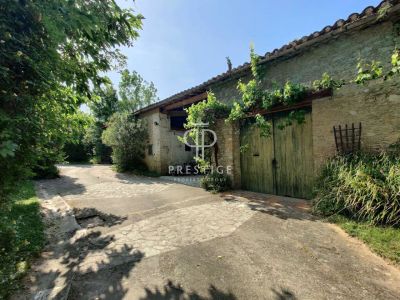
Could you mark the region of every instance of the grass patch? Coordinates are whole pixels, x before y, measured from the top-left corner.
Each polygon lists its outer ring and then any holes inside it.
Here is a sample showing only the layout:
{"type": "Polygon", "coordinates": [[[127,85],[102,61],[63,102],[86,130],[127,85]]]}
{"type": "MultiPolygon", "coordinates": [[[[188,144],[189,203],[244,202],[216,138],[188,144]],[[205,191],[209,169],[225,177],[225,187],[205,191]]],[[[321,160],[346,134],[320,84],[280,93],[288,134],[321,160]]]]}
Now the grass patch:
{"type": "Polygon", "coordinates": [[[361,240],[367,244],[374,252],[383,257],[390,260],[399,265],[400,265],[400,228],[396,228],[388,226],[377,226],[370,223],[352,220],[343,216],[328,217],[328,220],[338,225],[345,230],[348,234],[361,240]]]}
{"type": "Polygon", "coordinates": [[[26,181],[16,184],[15,190],[11,195],[11,207],[6,211],[1,212],[0,217],[0,298],[6,298],[14,291],[18,288],[18,281],[27,271],[32,258],[37,257],[41,251],[45,243],[44,230],[44,225],[41,218],[39,201],[36,196],[34,186],[32,181],[26,181]]]}

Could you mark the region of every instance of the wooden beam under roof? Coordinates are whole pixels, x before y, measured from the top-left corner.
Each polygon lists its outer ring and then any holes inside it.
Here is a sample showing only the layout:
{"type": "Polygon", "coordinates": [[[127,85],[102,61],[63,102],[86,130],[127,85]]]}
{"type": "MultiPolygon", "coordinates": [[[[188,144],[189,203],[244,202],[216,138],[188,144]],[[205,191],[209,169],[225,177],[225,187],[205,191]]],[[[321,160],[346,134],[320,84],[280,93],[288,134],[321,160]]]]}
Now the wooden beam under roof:
{"type": "Polygon", "coordinates": [[[193,96],[165,106],[164,108],[163,106],[163,111],[169,111],[174,109],[192,104],[199,101],[207,99],[207,92],[203,92],[203,93],[193,96]]]}

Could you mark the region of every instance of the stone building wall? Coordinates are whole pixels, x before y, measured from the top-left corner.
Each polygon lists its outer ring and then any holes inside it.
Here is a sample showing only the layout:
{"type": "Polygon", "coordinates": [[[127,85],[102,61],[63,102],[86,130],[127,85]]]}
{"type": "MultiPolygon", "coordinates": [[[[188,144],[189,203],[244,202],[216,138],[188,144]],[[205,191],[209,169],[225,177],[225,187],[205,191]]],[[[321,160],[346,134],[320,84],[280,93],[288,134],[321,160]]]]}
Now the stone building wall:
{"type": "MultiPolygon", "coordinates": [[[[218,152],[217,156],[218,160],[218,165],[224,167],[224,171],[230,168],[231,173],[230,175],[232,183],[235,188],[240,188],[241,177],[240,160],[240,130],[238,124],[225,123],[224,120],[218,120],[216,124],[213,129],[216,133],[217,137],[218,152]]],[[[213,165],[216,166],[216,162],[213,154],[212,159],[213,165]]]]}
{"type": "MultiPolygon", "coordinates": [[[[356,75],[356,68],[359,57],[367,61],[376,60],[381,62],[387,68],[390,64],[391,54],[400,41],[399,36],[399,26],[390,22],[385,22],[356,31],[352,31],[348,33],[343,33],[320,44],[303,50],[294,56],[289,56],[283,57],[267,62],[261,66],[263,84],[265,88],[271,88],[275,83],[281,86],[288,80],[297,83],[302,83],[310,86],[315,79],[320,79],[323,73],[326,72],[334,78],[339,79],[352,80],[356,75]]],[[[236,88],[238,79],[232,79],[213,85],[210,89],[215,93],[218,100],[228,103],[240,98],[236,88]]],[[[246,81],[250,79],[250,73],[241,80],[246,81]]]]}
{"type": "MultiPolygon", "coordinates": [[[[400,134],[400,86],[398,80],[388,81],[376,80],[364,86],[352,84],[335,91],[332,97],[314,101],[312,107],[313,133],[314,170],[317,174],[322,163],[328,158],[336,154],[336,149],[333,134],[333,125],[357,123],[362,122],[362,148],[366,150],[375,150],[384,148],[398,139],[400,134]]],[[[269,89],[275,83],[282,85],[288,80],[309,85],[315,80],[320,78],[325,71],[336,79],[343,79],[350,81],[355,78],[358,59],[362,58],[368,61],[375,60],[380,61],[389,71],[391,55],[399,41],[399,26],[391,22],[386,22],[377,25],[368,27],[358,31],[342,34],[331,40],[300,53],[295,56],[282,58],[267,62],[261,67],[264,87],[269,89]]],[[[236,167],[233,178],[238,188],[240,184],[240,134],[238,129],[233,130],[230,126],[224,123],[219,123],[216,130],[219,138],[219,147],[220,165],[232,164],[236,167]]],[[[210,89],[215,93],[218,100],[228,103],[240,99],[236,88],[238,79],[232,79],[213,85],[210,89]]],[[[250,79],[250,74],[241,78],[245,82],[250,79]]]]}
{"type": "Polygon", "coordinates": [[[161,168],[161,151],[160,151],[162,143],[160,139],[160,133],[159,128],[155,126],[155,122],[160,123],[160,115],[157,109],[144,113],[141,117],[147,121],[148,135],[148,141],[147,145],[152,145],[153,154],[149,155],[147,147],[145,153],[145,158],[144,160],[149,170],[156,172],[160,172],[161,168]]]}
{"type": "Polygon", "coordinates": [[[193,151],[185,151],[185,145],[178,140],[178,136],[183,136],[184,131],[170,130],[170,120],[168,115],[159,112],[158,108],[147,112],[140,116],[147,120],[149,137],[148,145],[153,145],[153,155],[148,154],[148,149],[146,149],[145,162],[150,170],[163,174],[168,174],[168,165],[179,165],[192,160],[194,155],[193,151]]]}
{"type": "MultiPolygon", "coordinates": [[[[363,129],[361,141],[363,149],[370,149],[374,150],[383,148],[399,139],[400,123],[400,86],[398,81],[388,81],[376,80],[364,86],[348,85],[334,92],[332,97],[316,100],[312,104],[314,169],[316,173],[322,163],[329,157],[335,154],[335,146],[332,129],[334,125],[340,125],[362,122],[363,129]]],[[[322,43],[303,50],[295,55],[288,56],[269,61],[261,66],[264,88],[270,88],[275,83],[282,85],[288,80],[296,83],[311,84],[313,80],[320,79],[324,72],[328,72],[333,78],[338,79],[352,80],[356,75],[356,67],[359,57],[367,61],[378,60],[388,69],[392,52],[399,43],[399,25],[388,21],[355,31],[345,32],[322,43]]],[[[156,109],[144,115],[149,121],[150,142],[153,146],[154,155],[150,156],[146,155],[146,161],[150,168],[161,173],[166,173],[170,164],[176,164],[188,161],[193,157],[193,153],[184,151],[184,145],[177,140],[177,136],[184,133],[169,130],[169,117],[156,109]],[[155,120],[159,125],[154,125],[155,120]]],[[[218,165],[232,166],[233,171],[232,177],[235,187],[240,187],[240,133],[237,125],[230,125],[219,121],[216,127],[216,131],[218,138],[218,165]]],[[[238,78],[232,78],[209,87],[216,95],[218,100],[229,103],[236,99],[240,99],[236,89],[238,78]]],[[[249,73],[241,79],[245,81],[250,79],[249,73]]]]}
{"type": "Polygon", "coordinates": [[[336,149],[333,130],[333,125],[347,125],[362,123],[361,148],[366,151],[378,151],[397,141],[400,137],[400,80],[396,79],[385,81],[380,79],[371,81],[365,85],[359,85],[353,84],[345,86],[340,89],[335,91],[332,97],[314,100],[312,106],[313,141],[314,169],[317,173],[321,165],[328,158],[336,154],[336,149]]]}

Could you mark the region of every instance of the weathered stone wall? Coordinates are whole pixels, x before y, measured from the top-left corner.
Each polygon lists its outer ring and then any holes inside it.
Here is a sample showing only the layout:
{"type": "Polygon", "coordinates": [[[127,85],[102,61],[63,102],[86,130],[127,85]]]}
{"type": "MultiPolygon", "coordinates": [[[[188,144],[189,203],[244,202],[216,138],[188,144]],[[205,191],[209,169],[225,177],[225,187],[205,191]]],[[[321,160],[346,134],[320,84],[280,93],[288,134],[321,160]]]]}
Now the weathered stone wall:
{"type": "Polygon", "coordinates": [[[144,113],[141,117],[147,121],[148,133],[149,138],[148,139],[148,145],[153,145],[153,154],[151,155],[148,154],[148,150],[146,147],[145,156],[145,162],[149,169],[150,170],[156,172],[161,172],[161,150],[160,152],[161,146],[160,133],[159,128],[155,126],[155,122],[160,123],[160,115],[158,109],[157,109],[144,113]]]}
{"type": "Polygon", "coordinates": [[[185,145],[178,140],[178,136],[183,136],[183,131],[170,130],[170,119],[166,114],[160,113],[158,109],[153,110],[145,113],[140,117],[147,120],[149,137],[148,145],[153,145],[153,154],[149,156],[147,149],[146,150],[145,162],[150,170],[163,174],[167,174],[169,165],[176,165],[191,161],[194,155],[193,151],[185,151],[185,145]]]}
{"type": "Polygon", "coordinates": [[[161,152],[161,174],[168,174],[168,165],[181,165],[185,163],[189,162],[193,160],[195,155],[194,151],[185,151],[185,146],[182,142],[178,140],[178,137],[182,137],[185,131],[170,130],[170,121],[169,117],[165,114],[160,114],[160,124],[159,128],[160,132],[161,152]]]}
{"type": "MultiPolygon", "coordinates": [[[[288,80],[297,83],[310,84],[315,80],[320,78],[324,72],[328,72],[333,78],[349,80],[353,79],[356,75],[356,68],[359,57],[366,60],[377,60],[381,62],[387,67],[390,63],[391,54],[399,40],[398,31],[398,27],[390,22],[387,22],[356,31],[341,34],[325,42],[303,51],[295,56],[281,58],[271,61],[265,63],[261,68],[263,76],[263,83],[266,88],[271,88],[275,82],[281,86],[288,80]]],[[[216,95],[218,100],[228,103],[236,99],[240,99],[236,88],[238,79],[232,79],[212,86],[211,89],[216,95]]],[[[250,75],[241,79],[244,81],[249,80],[250,75]]]]}
{"type": "MultiPolygon", "coordinates": [[[[400,128],[399,122],[400,92],[396,91],[400,87],[396,81],[378,81],[371,82],[366,86],[348,85],[335,92],[333,97],[314,101],[312,114],[313,124],[313,146],[315,171],[319,170],[320,164],[329,157],[335,154],[335,147],[332,130],[333,125],[357,123],[362,122],[363,126],[362,145],[363,149],[375,149],[384,147],[393,142],[398,138],[400,128]]],[[[266,63],[261,67],[263,76],[263,84],[265,88],[270,88],[275,83],[282,85],[288,80],[297,83],[309,84],[313,81],[320,78],[324,72],[328,72],[333,78],[349,81],[356,76],[356,67],[358,59],[363,57],[366,61],[378,60],[388,69],[391,54],[396,44],[400,43],[398,26],[390,21],[347,33],[343,33],[325,42],[321,43],[289,57],[283,57],[266,63]]],[[[148,114],[150,138],[149,143],[153,144],[154,156],[146,156],[146,161],[150,168],[162,173],[167,172],[169,164],[180,164],[191,159],[194,153],[184,151],[184,145],[177,140],[177,136],[183,133],[169,130],[169,118],[155,110],[148,114]],[[154,121],[158,122],[159,126],[154,126],[154,121]]],[[[240,187],[240,151],[239,128],[221,122],[217,124],[218,145],[219,149],[218,158],[220,165],[233,167],[233,173],[232,177],[235,187],[240,187]]],[[[214,85],[210,88],[216,95],[218,100],[229,103],[236,99],[240,99],[236,88],[238,79],[231,79],[214,85]]],[[[241,79],[245,81],[251,77],[247,75],[241,79]]]]}
{"type": "MultiPolygon", "coordinates": [[[[314,169],[317,173],[322,163],[336,152],[333,134],[333,125],[357,123],[362,122],[362,149],[374,150],[384,148],[398,139],[400,134],[400,91],[398,82],[377,80],[365,86],[348,85],[335,92],[333,97],[318,100],[313,103],[313,135],[314,169]]],[[[308,49],[294,56],[281,58],[267,62],[261,67],[263,77],[262,81],[265,88],[270,88],[276,83],[281,86],[288,80],[309,85],[315,80],[320,78],[325,71],[336,79],[353,80],[356,75],[358,59],[361,58],[367,61],[376,60],[381,62],[388,71],[391,55],[399,41],[399,26],[389,21],[360,30],[342,34],[337,37],[308,49]]],[[[224,140],[225,136],[233,137],[232,129],[227,125],[222,123],[218,125],[219,139],[219,154],[222,164],[235,164],[237,173],[234,177],[235,182],[240,176],[239,130],[234,131],[238,139],[224,140]]],[[[216,95],[218,100],[228,103],[241,98],[236,89],[238,80],[237,77],[214,85],[210,88],[216,95]]],[[[244,82],[250,79],[249,74],[241,78],[244,82]]]]}
{"type": "MultiPolygon", "coordinates": [[[[240,160],[240,132],[238,124],[232,124],[226,123],[222,120],[218,120],[215,126],[214,132],[215,130],[217,137],[218,152],[217,156],[218,160],[218,166],[223,166],[226,172],[228,166],[231,171],[230,177],[231,177],[233,186],[236,188],[240,188],[241,179],[240,160]]],[[[216,162],[213,154],[212,159],[213,165],[216,166],[216,162]]]]}
{"type": "Polygon", "coordinates": [[[313,141],[314,167],[315,172],[317,172],[326,159],[336,154],[336,149],[333,130],[334,125],[347,125],[362,123],[361,148],[366,151],[378,151],[397,141],[400,137],[400,79],[387,80],[389,81],[377,80],[371,81],[363,86],[354,84],[345,86],[335,92],[332,97],[315,100],[312,105],[313,141]]]}

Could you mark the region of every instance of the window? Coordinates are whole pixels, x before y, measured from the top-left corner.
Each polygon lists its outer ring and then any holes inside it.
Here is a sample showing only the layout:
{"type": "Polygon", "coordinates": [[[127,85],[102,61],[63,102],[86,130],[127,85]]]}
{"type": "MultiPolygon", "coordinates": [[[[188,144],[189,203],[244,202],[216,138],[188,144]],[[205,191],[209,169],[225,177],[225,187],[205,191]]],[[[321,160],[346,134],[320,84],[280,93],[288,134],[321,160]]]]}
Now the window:
{"type": "Polygon", "coordinates": [[[184,125],[186,121],[186,116],[171,116],[170,119],[170,126],[171,130],[185,130],[184,125]]]}
{"type": "Polygon", "coordinates": [[[185,150],[186,152],[190,152],[191,151],[191,147],[185,144],[185,150]]]}

